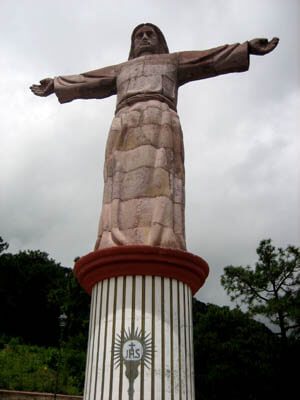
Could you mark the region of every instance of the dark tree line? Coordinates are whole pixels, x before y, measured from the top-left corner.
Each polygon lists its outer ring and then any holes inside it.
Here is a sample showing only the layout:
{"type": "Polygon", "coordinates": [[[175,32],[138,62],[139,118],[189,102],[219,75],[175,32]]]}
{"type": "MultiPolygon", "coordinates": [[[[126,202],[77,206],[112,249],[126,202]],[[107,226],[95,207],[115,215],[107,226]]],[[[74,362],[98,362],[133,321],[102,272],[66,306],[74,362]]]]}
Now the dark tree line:
{"type": "Polygon", "coordinates": [[[25,343],[48,346],[57,345],[60,337],[59,328],[59,316],[64,312],[67,316],[67,325],[65,331],[65,337],[79,336],[87,331],[88,327],[90,297],[78,284],[71,269],[63,267],[50,258],[47,253],[39,251],[21,251],[17,254],[3,253],[9,246],[0,237],[0,249],[2,253],[0,257],[0,305],[1,333],[13,337],[21,337],[25,343]]]}
{"type": "MultiPolygon", "coordinates": [[[[59,340],[59,316],[64,312],[67,316],[67,323],[64,333],[61,379],[60,391],[76,394],[82,393],[83,388],[88,329],[90,297],[79,286],[70,268],[64,268],[42,251],[24,251],[14,254],[8,252],[8,245],[0,237],[0,388],[7,389],[51,391],[51,385],[43,386],[43,381],[49,382],[54,379],[57,359],[57,348],[59,340]],[[34,379],[21,379],[17,374],[27,374],[34,379]],[[32,359],[38,359],[34,368],[32,359]],[[42,368],[43,374],[35,372],[42,368]]],[[[193,303],[196,395],[196,400],[209,400],[227,398],[234,400],[249,399],[287,398],[297,382],[297,370],[294,366],[299,356],[299,341],[296,328],[286,333],[285,342],[263,324],[254,320],[249,313],[244,313],[238,309],[231,310],[225,307],[202,303],[194,299],[193,303]]],[[[287,321],[292,321],[295,326],[299,313],[294,301],[287,321]]],[[[223,278],[225,287],[229,285],[235,267],[231,267],[225,271],[227,281],[223,278]]],[[[296,269],[292,275],[288,271],[284,274],[295,283],[299,277],[296,269]]],[[[272,256],[273,266],[276,259],[268,241],[264,245],[272,256]]],[[[297,285],[293,285],[293,294],[288,296],[297,299],[297,285]]],[[[232,288],[238,294],[236,283],[232,288]]],[[[269,287],[261,285],[259,291],[269,287]]],[[[240,290],[242,296],[249,292],[240,290]]],[[[299,265],[299,260],[292,265],[299,265]]],[[[252,304],[259,305],[249,302],[250,310],[252,304]]]]}

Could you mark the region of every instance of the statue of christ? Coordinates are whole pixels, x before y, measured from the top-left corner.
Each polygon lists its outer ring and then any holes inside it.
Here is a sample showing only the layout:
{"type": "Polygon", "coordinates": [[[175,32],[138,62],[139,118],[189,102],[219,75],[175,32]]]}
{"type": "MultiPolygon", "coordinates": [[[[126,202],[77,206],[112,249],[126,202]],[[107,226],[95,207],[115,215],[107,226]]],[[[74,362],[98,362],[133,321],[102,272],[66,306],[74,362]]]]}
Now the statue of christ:
{"type": "Polygon", "coordinates": [[[212,77],[222,74],[247,71],[249,67],[249,55],[264,55],[270,52],[277,46],[279,39],[254,39],[241,44],[226,45],[203,51],[186,51],[170,53],[165,39],[159,28],[151,23],[137,25],[132,34],[129,60],[120,64],[107,67],[76,75],[47,78],[40,81],[40,85],[32,85],[31,90],[37,96],[47,96],[55,92],[61,104],[77,99],[99,99],[117,94],[116,111],[108,136],[105,157],[103,202],[95,250],[116,246],[129,245],[147,245],[186,250],[184,213],[185,199],[184,147],[181,127],[176,107],[178,88],[188,82],[212,77]]]}

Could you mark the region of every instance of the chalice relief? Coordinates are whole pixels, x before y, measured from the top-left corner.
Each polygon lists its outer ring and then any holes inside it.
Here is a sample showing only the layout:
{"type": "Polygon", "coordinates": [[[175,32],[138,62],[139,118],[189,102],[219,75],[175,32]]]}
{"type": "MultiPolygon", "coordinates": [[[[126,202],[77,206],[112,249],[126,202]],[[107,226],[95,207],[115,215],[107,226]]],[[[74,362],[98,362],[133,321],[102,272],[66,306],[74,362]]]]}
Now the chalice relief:
{"type": "Polygon", "coordinates": [[[152,344],[151,333],[143,334],[141,329],[133,330],[129,328],[118,335],[113,347],[114,361],[116,367],[120,367],[123,363],[125,367],[125,375],[129,382],[128,393],[128,400],[134,400],[134,382],[139,374],[139,368],[142,363],[146,368],[150,368],[153,354],[152,353],[152,344]]]}
{"type": "Polygon", "coordinates": [[[270,52],[277,46],[279,39],[254,39],[241,44],[226,45],[203,51],[186,51],[170,53],[165,39],[159,28],[152,24],[146,23],[137,26],[132,32],[129,60],[120,64],[107,67],[76,75],[42,79],[39,85],[32,85],[31,90],[35,95],[46,96],[55,93],[60,103],[65,103],[77,99],[99,99],[117,94],[116,110],[108,136],[105,156],[103,201],[95,250],[124,245],[147,245],[182,250],[186,250],[184,214],[185,196],[184,150],[181,126],[176,109],[178,88],[189,82],[229,73],[246,71],[249,67],[249,55],[264,55],[270,52]]]}

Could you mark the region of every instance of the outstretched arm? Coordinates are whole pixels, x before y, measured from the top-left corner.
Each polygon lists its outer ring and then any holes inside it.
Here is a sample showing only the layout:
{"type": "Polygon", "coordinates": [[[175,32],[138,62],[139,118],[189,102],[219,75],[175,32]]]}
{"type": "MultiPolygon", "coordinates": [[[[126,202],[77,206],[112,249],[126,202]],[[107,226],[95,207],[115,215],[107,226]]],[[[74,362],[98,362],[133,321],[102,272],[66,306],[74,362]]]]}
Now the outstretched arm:
{"type": "Polygon", "coordinates": [[[270,41],[263,39],[255,39],[241,44],[237,43],[230,45],[226,45],[211,49],[202,51],[187,51],[178,53],[178,85],[180,86],[190,81],[208,78],[223,74],[235,72],[242,72],[249,69],[249,54],[258,55],[264,55],[275,49],[279,41],[279,38],[274,38],[270,41]]]}
{"type": "Polygon", "coordinates": [[[33,93],[38,96],[45,97],[53,93],[55,93],[60,103],[65,103],[77,99],[81,99],[104,98],[116,94],[116,66],[112,66],[76,75],[62,76],[51,78],[47,78],[40,81],[40,85],[32,85],[30,88],[33,93]]]}
{"type": "Polygon", "coordinates": [[[248,42],[249,50],[249,54],[258,55],[264,55],[269,53],[275,49],[279,42],[279,38],[275,37],[272,40],[268,41],[269,40],[264,38],[254,39],[248,42]]]}
{"type": "Polygon", "coordinates": [[[199,51],[187,51],[178,53],[178,85],[180,86],[188,82],[195,80],[204,79],[224,74],[236,72],[242,72],[248,70],[249,66],[249,42],[245,42],[241,44],[237,43],[230,45],[224,45],[211,49],[199,51]]]}

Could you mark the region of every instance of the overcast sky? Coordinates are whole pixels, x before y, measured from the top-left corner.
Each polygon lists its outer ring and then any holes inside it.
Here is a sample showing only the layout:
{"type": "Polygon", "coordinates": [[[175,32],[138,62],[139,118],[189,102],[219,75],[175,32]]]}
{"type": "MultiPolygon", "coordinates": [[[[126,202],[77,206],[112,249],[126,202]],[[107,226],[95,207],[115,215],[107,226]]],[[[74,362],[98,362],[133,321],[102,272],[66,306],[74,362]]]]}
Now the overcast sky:
{"type": "Polygon", "coordinates": [[[10,245],[10,252],[28,249],[45,251],[64,266],[72,267],[74,258],[92,251],[96,237],[101,206],[103,183],[102,172],[107,134],[113,117],[116,97],[100,100],[79,100],[63,105],[59,104],[56,97],[40,98],[30,93],[29,86],[43,78],[78,73],[122,62],[128,58],[131,31],[141,22],[151,22],[159,26],[165,35],[170,51],[209,49],[227,43],[242,42],[257,37],[280,37],[280,43],[275,51],[263,57],[251,56],[249,72],[232,74],[187,84],[179,90],[178,110],[184,135],[186,165],[186,226],[188,250],[202,257],[209,263],[211,271],[206,284],[196,295],[201,301],[219,304],[229,304],[229,299],[219,283],[224,266],[253,264],[256,259],[255,251],[261,239],[272,238],[276,246],[299,245],[299,179],[300,41],[300,2],[296,0],[153,0],[149,1],[43,0],[1,0],[0,122],[1,138],[0,154],[1,204],[0,214],[1,228],[0,234],[10,245]]]}

